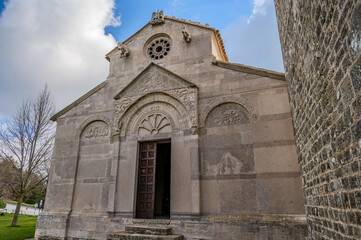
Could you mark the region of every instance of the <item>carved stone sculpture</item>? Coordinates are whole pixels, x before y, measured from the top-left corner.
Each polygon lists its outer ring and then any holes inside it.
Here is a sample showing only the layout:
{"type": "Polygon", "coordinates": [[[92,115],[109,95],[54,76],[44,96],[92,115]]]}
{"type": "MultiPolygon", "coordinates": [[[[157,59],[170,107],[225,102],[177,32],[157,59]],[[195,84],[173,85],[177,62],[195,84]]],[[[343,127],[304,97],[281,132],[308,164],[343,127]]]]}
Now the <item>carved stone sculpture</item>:
{"type": "Polygon", "coordinates": [[[164,18],[164,14],[162,10],[161,11],[157,10],[157,12],[153,12],[152,17],[150,23],[153,25],[159,24],[163,24],[165,22],[164,18]]]}
{"type": "Polygon", "coordinates": [[[184,27],[182,31],[183,37],[186,42],[191,42],[192,38],[192,37],[185,27],[184,27]]]}
{"type": "Polygon", "coordinates": [[[130,55],[130,51],[128,47],[124,44],[120,42],[118,44],[118,48],[120,51],[120,57],[123,58],[128,57],[130,55]]]}
{"type": "Polygon", "coordinates": [[[250,118],[248,113],[246,109],[240,105],[235,103],[226,103],[216,107],[211,111],[207,117],[206,122],[206,126],[211,127],[215,127],[232,125],[236,125],[245,124],[250,122],[250,118]]]}
{"type": "Polygon", "coordinates": [[[94,122],[90,124],[86,129],[83,136],[86,138],[84,139],[93,139],[103,137],[105,137],[109,135],[109,129],[107,125],[101,122],[94,122]]]}
{"type": "Polygon", "coordinates": [[[169,119],[165,116],[159,113],[155,113],[157,114],[151,114],[141,121],[141,125],[139,127],[139,134],[142,135],[152,135],[160,133],[165,132],[171,131],[171,125],[169,119]]]}

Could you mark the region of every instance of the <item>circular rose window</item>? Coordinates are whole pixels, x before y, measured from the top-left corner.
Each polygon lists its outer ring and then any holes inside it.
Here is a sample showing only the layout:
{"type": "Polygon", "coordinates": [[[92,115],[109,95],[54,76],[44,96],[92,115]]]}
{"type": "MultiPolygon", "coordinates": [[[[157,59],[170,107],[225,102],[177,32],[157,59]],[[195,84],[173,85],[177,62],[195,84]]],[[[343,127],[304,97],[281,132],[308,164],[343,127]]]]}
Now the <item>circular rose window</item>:
{"type": "Polygon", "coordinates": [[[151,41],[148,45],[146,49],[147,54],[150,59],[154,60],[158,60],[162,59],[168,55],[171,48],[171,40],[165,37],[160,37],[151,41]]]}

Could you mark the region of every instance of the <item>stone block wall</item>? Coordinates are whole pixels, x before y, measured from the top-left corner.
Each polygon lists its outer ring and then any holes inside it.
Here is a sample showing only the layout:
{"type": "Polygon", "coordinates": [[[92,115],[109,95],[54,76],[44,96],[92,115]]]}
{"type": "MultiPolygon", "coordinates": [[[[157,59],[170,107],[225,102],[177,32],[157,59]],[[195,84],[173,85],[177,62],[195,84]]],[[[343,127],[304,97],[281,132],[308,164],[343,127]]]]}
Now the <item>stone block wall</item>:
{"type": "Polygon", "coordinates": [[[361,0],[314,0],[310,1],[292,0],[275,0],[276,10],[284,63],[294,127],[298,159],[302,180],[305,205],[307,216],[309,235],[311,239],[360,239],[361,233],[361,173],[360,169],[361,127],[361,17],[361,0]]]}

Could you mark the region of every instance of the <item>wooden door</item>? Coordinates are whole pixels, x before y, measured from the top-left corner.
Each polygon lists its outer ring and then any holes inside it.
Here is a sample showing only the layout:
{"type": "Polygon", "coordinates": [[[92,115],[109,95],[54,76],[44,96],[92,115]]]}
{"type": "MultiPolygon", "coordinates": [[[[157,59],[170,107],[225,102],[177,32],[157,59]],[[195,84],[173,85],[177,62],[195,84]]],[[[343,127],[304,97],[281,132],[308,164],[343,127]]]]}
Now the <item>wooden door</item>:
{"type": "Polygon", "coordinates": [[[156,142],[145,142],[140,144],[139,160],[138,181],[137,197],[136,208],[136,218],[150,219],[154,218],[154,211],[155,189],[156,163],[156,142]]]}

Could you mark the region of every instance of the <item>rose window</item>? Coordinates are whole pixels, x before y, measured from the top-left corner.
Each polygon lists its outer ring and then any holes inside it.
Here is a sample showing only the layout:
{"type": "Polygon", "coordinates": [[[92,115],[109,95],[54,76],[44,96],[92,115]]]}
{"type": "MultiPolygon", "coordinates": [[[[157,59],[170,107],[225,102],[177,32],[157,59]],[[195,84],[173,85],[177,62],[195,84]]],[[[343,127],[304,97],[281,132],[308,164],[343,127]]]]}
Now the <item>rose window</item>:
{"type": "Polygon", "coordinates": [[[170,39],[163,37],[159,38],[157,38],[150,43],[148,45],[146,50],[148,55],[150,59],[154,60],[158,60],[162,59],[168,55],[171,48],[171,43],[170,39]]]}

